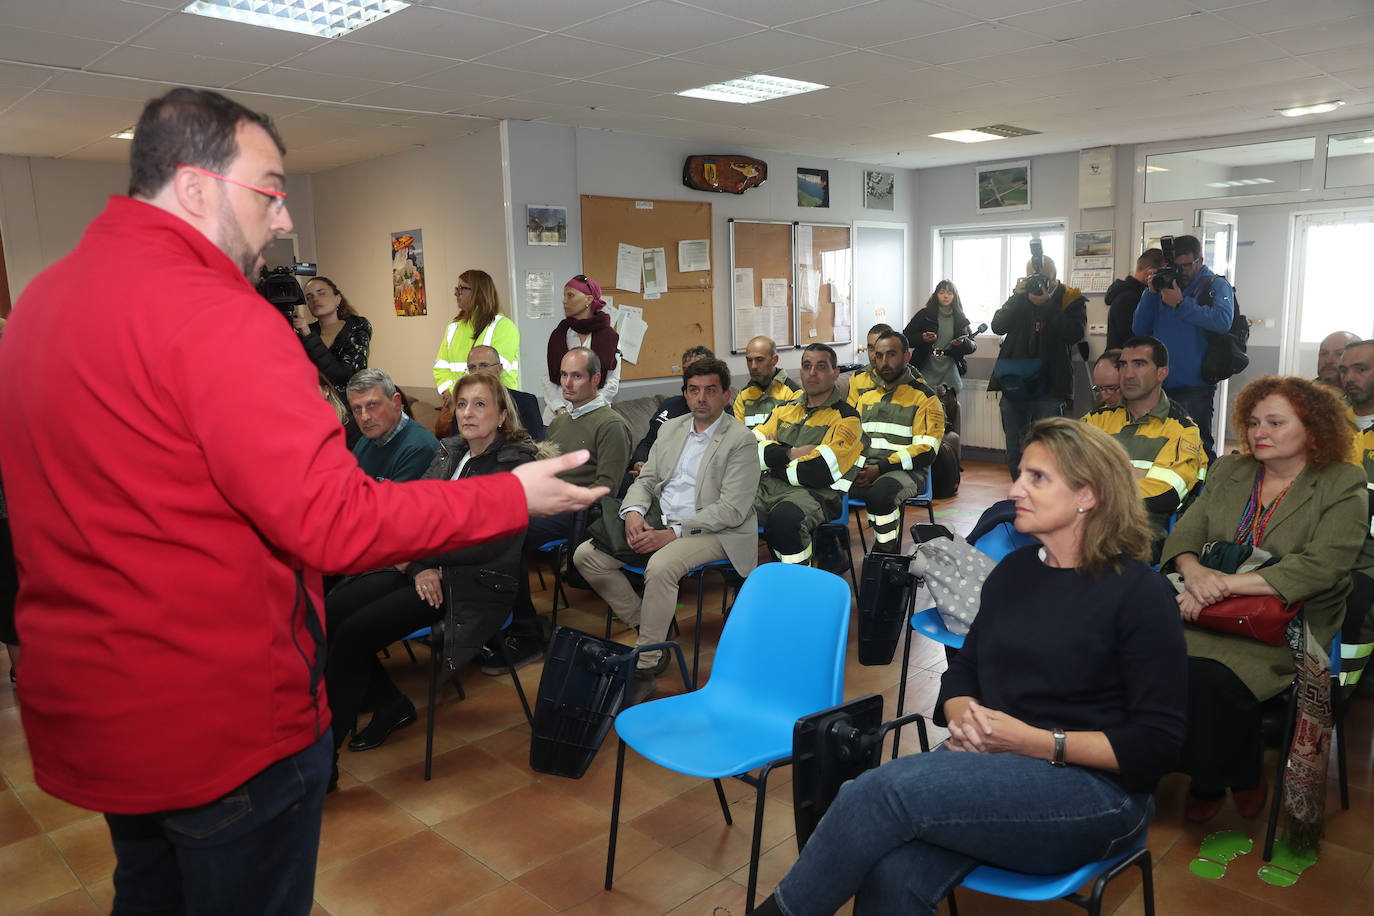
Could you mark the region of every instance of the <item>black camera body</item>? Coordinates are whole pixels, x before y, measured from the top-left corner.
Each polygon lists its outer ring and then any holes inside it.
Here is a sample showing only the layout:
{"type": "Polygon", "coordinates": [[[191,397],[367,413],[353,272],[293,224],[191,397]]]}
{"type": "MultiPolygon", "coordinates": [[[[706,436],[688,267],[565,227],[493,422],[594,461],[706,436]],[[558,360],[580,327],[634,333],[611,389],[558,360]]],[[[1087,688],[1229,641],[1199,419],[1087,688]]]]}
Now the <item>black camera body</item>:
{"type": "Polygon", "coordinates": [[[1043,295],[1049,287],[1049,279],[1043,275],[1043,246],[1039,236],[1034,236],[1030,241],[1032,274],[1022,279],[1026,293],[1030,295],[1043,295]]]}
{"type": "Polygon", "coordinates": [[[1159,293],[1175,284],[1180,277],[1178,270],[1174,265],[1175,252],[1174,237],[1169,234],[1160,238],[1160,246],[1164,262],[1163,266],[1155,271],[1150,280],[1150,287],[1154,292],[1159,293]]]}
{"type": "Polygon", "coordinates": [[[305,299],[301,286],[295,278],[299,276],[315,276],[318,270],[315,263],[298,262],[290,266],[282,266],[269,270],[265,267],[261,268],[260,279],[256,287],[257,291],[284,315],[289,322],[293,321],[296,307],[305,303],[305,299]]]}

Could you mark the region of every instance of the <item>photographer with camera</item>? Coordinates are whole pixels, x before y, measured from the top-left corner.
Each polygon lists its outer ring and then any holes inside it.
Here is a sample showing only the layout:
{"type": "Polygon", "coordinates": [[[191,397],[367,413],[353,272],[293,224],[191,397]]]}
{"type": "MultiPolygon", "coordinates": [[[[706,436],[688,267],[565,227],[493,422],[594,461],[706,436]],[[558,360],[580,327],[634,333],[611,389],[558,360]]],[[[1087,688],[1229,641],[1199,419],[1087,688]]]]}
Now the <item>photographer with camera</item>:
{"type": "Polygon", "coordinates": [[[349,379],[367,366],[372,327],[368,319],[358,314],[332,280],[323,276],[315,276],[306,283],[304,289],[305,304],[313,321],[296,312],[292,320],[294,330],[300,336],[308,356],[340,397],[346,399],[349,379]]]}
{"type": "Polygon", "coordinates": [[[1055,261],[1043,256],[1040,239],[1032,238],[1028,276],[1018,280],[1012,296],[996,312],[990,325],[993,332],[1004,336],[988,389],[1002,391],[1000,408],[1006,443],[1007,464],[1014,481],[1019,476],[1022,440],[1035,420],[1063,415],[1073,389],[1071,347],[1084,338],[1086,329],[1086,300],[1079,289],[1058,283],[1055,261]]]}
{"type": "Polygon", "coordinates": [[[1213,428],[1216,385],[1203,380],[1202,363],[1208,346],[1207,331],[1225,335],[1231,330],[1234,308],[1234,292],[1228,281],[1205,267],[1200,239],[1191,235],[1161,238],[1164,265],[1150,279],[1150,288],[1142,294],[1131,326],[1136,335],[1151,335],[1163,342],[1170,355],[1170,373],[1163,386],[1170,400],[1183,406],[1198,425],[1209,461],[1215,459],[1213,428]]]}

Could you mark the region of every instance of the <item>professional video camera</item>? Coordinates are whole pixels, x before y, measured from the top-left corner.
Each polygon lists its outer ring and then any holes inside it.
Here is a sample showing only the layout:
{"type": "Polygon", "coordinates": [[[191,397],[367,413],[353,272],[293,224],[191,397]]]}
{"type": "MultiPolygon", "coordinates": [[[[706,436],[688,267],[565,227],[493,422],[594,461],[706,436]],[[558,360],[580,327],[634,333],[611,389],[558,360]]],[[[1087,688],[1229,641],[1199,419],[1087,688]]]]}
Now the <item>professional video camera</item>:
{"type": "Polygon", "coordinates": [[[261,269],[259,282],[256,289],[270,303],[283,313],[288,322],[292,322],[296,307],[306,302],[302,289],[295,276],[315,276],[317,272],[317,265],[313,263],[297,262],[290,266],[283,266],[268,270],[265,266],[261,269]]]}
{"type": "Polygon", "coordinates": [[[1043,272],[1043,246],[1040,238],[1037,234],[1030,239],[1032,273],[1023,279],[1025,292],[1030,295],[1043,295],[1049,287],[1049,281],[1043,272]]]}
{"type": "Polygon", "coordinates": [[[1175,238],[1171,235],[1165,235],[1160,240],[1160,247],[1164,262],[1163,266],[1156,270],[1150,281],[1150,286],[1153,291],[1158,293],[1174,285],[1180,276],[1178,270],[1174,265],[1175,251],[1175,238]]]}

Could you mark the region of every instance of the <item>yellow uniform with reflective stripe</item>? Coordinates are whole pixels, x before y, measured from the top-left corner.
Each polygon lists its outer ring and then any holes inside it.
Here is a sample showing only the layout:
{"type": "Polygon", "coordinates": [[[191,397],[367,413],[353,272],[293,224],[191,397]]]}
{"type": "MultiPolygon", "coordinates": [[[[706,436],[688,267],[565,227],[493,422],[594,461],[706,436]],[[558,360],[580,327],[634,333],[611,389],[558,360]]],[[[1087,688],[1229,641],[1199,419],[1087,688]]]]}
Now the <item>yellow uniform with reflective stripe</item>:
{"type": "Polygon", "coordinates": [[[851,377],[846,402],[857,410],[859,402],[861,397],[880,383],[872,366],[854,372],[851,377]]]}
{"type": "Polygon", "coordinates": [[[1351,429],[1352,437],[1352,445],[1348,461],[1363,468],[1365,472],[1369,496],[1371,521],[1370,535],[1358,560],[1355,568],[1367,568],[1374,567],[1374,427],[1362,431],[1351,406],[1346,409],[1346,419],[1351,429]]]}
{"type": "Polygon", "coordinates": [[[1173,514],[1205,472],[1207,457],[1202,447],[1200,431],[1197,425],[1180,405],[1169,401],[1166,393],[1161,389],[1159,402],[1139,420],[1133,420],[1125,404],[1115,407],[1102,407],[1088,413],[1081,420],[1113,436],[1125,448],[1137,475],[1141,495],[1147,510],[1159,522],[1173,514]]]}
{"type": "Polygon", "coordinates": [[[753,429],[766,421],[774,408],[795,398],[799,392],[793,388],[784,371],[778,369],[766,390],[761,390],[752,378],[737,395],[734,402],[733,413],[735,419],[749,429],[753,429]]]}
{"type": "Polygon", "coordinates": [[[933,391],[908,367],[907,371],[890,386],[882,382],[864,392],[858,400],[857,407],[867,444],[859,465],[875,462],[885,463],[885,470],[900,468],[906,470],[925,468],[934,461],[944,432],[945,417],[941,403],[933,391]]]}
{"type": "Polygon", "coordinates": [[[857,462],[863,453],[864,441],[858,414],[834,392],[822,406],[808,407],[805,393],[773,410],[767,420],[752,430],[759,443],[760,465],[762,470],[795,486],[847,492],[857,471],[857,462]],[[816,446],[812,452],[797,459],[787,459],[786,453],[791,447],[816,446]]]}
{"type": "Polygon", "coordinates": [[[498,314],[474,341],[471,320],[461,318],[449,324],[439,348],[433,370],[437,392],[441,395],[451,390],[459,379],[467,373],[467,357],[473,346],[482,345],[492,347],[497,351],[502,367],[501,377],[504,386],[519,390],[519,334],[514,321],[498,314]]]}

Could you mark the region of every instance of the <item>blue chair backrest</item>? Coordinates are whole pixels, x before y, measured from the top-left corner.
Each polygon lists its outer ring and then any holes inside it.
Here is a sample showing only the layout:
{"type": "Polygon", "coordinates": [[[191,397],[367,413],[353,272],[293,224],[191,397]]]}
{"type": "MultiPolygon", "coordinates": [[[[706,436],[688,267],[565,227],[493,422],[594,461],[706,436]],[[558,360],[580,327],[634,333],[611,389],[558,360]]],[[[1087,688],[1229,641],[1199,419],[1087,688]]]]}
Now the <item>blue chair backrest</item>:
{"type": "Polygon", "coordinates": [[[972,545],[995,560],[999,561],[1011,552],[1023,546],[1038,543],[1034,537],[1018,532],[1010,522],[1003,522],[986,532],[972,545]]]}
{"type": "Polygon", "coordinates": [[[722,633],[705,691],[738,694],[738,701],[765,714],[769,711],[786,714],[792,719],[842,702],[844,667],[851,602],[850,584],[838,576],[812,567],[774,562],[760,565],[744,580],[722,633]]]}

